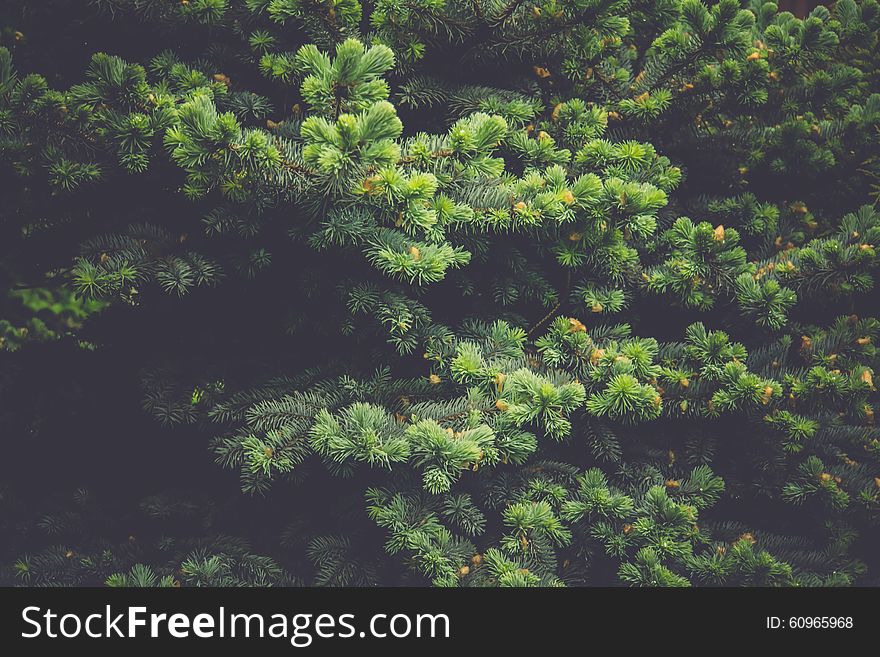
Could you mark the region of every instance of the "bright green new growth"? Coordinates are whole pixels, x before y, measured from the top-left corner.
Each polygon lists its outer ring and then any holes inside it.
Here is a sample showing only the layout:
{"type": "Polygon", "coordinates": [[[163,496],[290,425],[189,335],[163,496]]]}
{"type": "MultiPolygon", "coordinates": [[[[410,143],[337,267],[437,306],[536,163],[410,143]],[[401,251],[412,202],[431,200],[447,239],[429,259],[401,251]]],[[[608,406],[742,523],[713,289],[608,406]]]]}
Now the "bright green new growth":
{"type": "MultiPolygon", "coordinates": [[[[105,305],[123,307],[152,324],[169,299],[233,327],[180,340],[206,349],[165,346],[168,364],[143,364],[144,410],[162,425],[187,425],[208,435],[216,462],[238,474],[241,490],[284,519],[277,552],[267,557],[208,523],[198,536],[165,537],[150,554],[90,544],[74,564],[57,545],[19,559],[14,575],[24,584],[100,582],[115,586],[319,584],[323,585],[432,584],[440,586],[693,585],[818,586],[873,582],[880,501],[880,432],[876,423],[879,322],[873,317],[880,216],[876,209],[880,112],[876,83],[880,8],[875,0],[843,0],[800,19],[765,2],[569,1],[484,6],[450,0],[308,3],[284,0],[169,3],[116,0],[96,4],[166,29],[206,28],[223,43],[192,63],[167,50],[142,65],[102,53],[93,56],[84,82],[56,92],[41,75],[16,73],[17,56],[0,48],[0,139],[5,179],[20,181],[3,221],[17,249],[42,231],[70,228],[77,241],[53,265],[53,314],[76,317],[63,328],[22,312],[0,321],[0,349],[17,349],[74,334],[105,305]],[[119,182],[144,193],[120,219],[93,199],[119,182]],[[71,207],[41,204],[57,196],[71,207]]],[[[162,498],[144,505],[150,517],[191,518],[202,508],[162,498]]],[[[34,274],[10,254],[2,267],[23,280],[34,274]]],[[[52,516],[45,526],[69,531],[65,518],[52,516]]]]}

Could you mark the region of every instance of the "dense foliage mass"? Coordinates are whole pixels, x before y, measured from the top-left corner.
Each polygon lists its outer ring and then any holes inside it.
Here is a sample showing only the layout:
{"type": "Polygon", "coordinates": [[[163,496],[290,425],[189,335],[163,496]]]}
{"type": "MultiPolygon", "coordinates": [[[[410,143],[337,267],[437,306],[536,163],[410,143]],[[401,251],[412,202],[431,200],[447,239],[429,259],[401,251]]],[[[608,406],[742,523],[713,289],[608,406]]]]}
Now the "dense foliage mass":
{"type": "Polygon", "coordinates": [[[880,100],[877,56],[880,8],[875,0],[840,0],[801,19],[769,2],[670,0],[98,0],[89,2],[18,2],[4,17],[0,58],[0,277],[0,411],[10,484],[2,498],[3,582],[27,585],[355,585],[530,586],[848,585],[880,582],[880,430],[876,426],[879,323],[874,285],[880,242],[880,100]],[[70,479],[70,469],[119,504],[81,488],[68,502],[34,495],[32,488],[70,479]],[[166,471],[202,473],[211,457],[240,482],[218,475],[163,477],[166,471]],[[134,502],[132,481],[150,482],[150,495],[134,502]]]}

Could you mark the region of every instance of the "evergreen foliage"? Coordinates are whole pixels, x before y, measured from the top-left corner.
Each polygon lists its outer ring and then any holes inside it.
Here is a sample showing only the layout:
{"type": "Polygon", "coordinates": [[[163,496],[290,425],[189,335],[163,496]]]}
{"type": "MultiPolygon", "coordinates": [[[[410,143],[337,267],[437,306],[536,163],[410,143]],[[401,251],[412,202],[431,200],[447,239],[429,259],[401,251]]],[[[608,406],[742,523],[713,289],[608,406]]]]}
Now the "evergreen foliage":
{"type": "Polygon", "coordinates": [[[138,455],[157,449],[156,464],[183,460],[183,448],[136,439],[135,425],[198,442],[198,453],[237,475],[241,508],[259,510],[239,525],[220,509],[231,484],[190,483],[194,495],[152,494],[134,510],[102,507],[83,489],[68,503],[3,504],[3,583],[38,585],[179,586],[357,585],[518,586],[836,586],[880,582],[880,429],[876,426],[879,320],[875,318],[880,179],[879,6],[876,0],[839,0],[801,17],[759,0],[615,0],[473,1],[113,0],[21,2],[3,17],[0,53],[0,273],[7,292],[0,306],[0,412],[4,439],[18,449],[58,453],[64,419],[89,403],[97,418],[119,412],[133,436],[115,435],[108,470],[138,469],[138,455]],[[101,362],[141,409],[114,410],[81,372],[101,362]],[[69,381],[40,377],[66,357],[76,359],[69,381]]]}

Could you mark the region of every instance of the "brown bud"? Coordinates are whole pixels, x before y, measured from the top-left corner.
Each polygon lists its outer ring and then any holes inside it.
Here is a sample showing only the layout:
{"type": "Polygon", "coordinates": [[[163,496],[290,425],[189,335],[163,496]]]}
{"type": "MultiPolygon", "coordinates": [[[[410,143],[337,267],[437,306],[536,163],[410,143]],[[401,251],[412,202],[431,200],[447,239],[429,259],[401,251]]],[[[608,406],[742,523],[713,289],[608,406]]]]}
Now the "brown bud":
{"type": "Polygon", "coordinates": [[[569,318],[569,327],[568,332],[573,333],[582,332],[586,332],[586,328],[584,324],[575,318],[569,318]]]}

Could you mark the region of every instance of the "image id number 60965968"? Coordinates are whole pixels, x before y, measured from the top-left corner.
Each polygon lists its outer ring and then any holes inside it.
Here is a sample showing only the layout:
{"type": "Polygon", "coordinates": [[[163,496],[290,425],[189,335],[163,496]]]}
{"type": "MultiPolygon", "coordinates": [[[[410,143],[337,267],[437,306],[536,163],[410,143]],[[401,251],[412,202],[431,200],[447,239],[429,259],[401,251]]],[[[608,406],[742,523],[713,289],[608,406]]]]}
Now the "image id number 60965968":
{"type": "Polygon", "coordinates": [[[821,616],[794,616],[786,618],[775,616],[768,616],[766,619],[766,629],[852,629],[854,625],[853,617],[821,616]]]}

